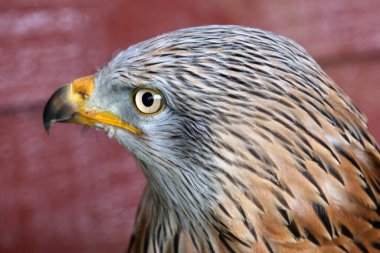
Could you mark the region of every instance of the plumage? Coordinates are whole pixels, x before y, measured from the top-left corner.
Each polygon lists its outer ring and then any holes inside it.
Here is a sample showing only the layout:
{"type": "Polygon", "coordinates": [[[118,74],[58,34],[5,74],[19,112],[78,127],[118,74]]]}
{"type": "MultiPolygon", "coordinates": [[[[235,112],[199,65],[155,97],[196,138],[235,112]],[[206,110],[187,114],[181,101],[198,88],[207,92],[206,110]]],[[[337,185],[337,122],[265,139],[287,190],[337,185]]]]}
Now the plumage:
{"type": "Polygon", "coordinates": [[[44,113],[44,123],[47,130],[52,122],[71,122],[89,125],[102,129],[115,138],[134,155],[148,182],[138,213],[128,252],[380,252],[380,161],[379,148],[368,130],[365,117],[302,47],[287,38],[262,30],[236,26],[204,26],[174,31],[137,44],[118,54],[92,78],[76,82],[54,94],[47,104],[44,113]],[[161,99],[155,105],[159,110],[144,112],[157,99],[161,99]],[[142,90],[141,96],[137,98],[136,93],[142,90]]]}

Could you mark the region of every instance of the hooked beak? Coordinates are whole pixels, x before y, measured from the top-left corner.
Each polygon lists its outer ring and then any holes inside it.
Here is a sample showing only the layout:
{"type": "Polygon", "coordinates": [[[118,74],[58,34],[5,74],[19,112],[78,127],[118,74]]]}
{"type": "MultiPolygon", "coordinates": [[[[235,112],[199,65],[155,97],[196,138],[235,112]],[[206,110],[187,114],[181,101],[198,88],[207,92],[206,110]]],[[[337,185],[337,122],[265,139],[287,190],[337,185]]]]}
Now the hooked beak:
{"type": "Polygon", "coordinates": [[[93,93],[95,76],[89,76],[78,79],[65,86],[58,89],[50,98],[45,106],[43,114],[43,122],[46,132],[49,133],[51,123],[57,122],[81,124],[85,125],[94,126],[99,123],[102,124],[118,127],[129,131],[134,134],[142,134],[142,131],[130,125],[122,120],[116,115],[109,112],[96,110],[92,110],[86,107],[88,101],[93,93]]]}

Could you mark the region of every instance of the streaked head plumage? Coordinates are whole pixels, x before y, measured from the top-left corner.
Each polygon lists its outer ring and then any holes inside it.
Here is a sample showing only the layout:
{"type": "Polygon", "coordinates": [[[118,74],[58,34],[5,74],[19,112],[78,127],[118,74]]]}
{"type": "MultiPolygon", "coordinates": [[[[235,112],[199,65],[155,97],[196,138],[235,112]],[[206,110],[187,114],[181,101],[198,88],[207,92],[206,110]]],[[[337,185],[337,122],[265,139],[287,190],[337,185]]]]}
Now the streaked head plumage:
{"type": "MultiPolygon", "coordinates": [[[[221,243],[227,248],[247,249],[257,242],[268,250],[279,242],[305,242],[303,249],[340,237],[342,233],[334,224],[345,224],[351,214],[340,208],[345,205],[356,210],[370,208],[368,219],[377,211],[377,198],[372,191],[373,185],[380,185],[379,176],[370,167],[380,165],[377,144],[367,131],[366,119],[304,49],[289,39],[261,30],[236,26],[206,26],[185,29],[162,35],[135,45],[119,53],[97,73],[93,85],[78,85],[86,105],[70,107],[70,112],[80,113],[80,117],[72,116],[63,118],[53,102],[65,100],[69,93],[66,89],[48,104],[44,118],[45,126],[52,121],[66,121],[94,125],[105,130],[133,153],[148,180],[148,186],[136,224],[145,225],[146,219],[158,226],[139,228],[154,237],[159,224],[172,225],[173,220],[177,221],[175,228],[190,235],[194,248],[198,247],[195,237],[210,248],[210,242],[221,243]],[[234,243],[229,245],[226,238],[234,243]]],[[[79,97],[70,93],[71,102],[79,97]]],[[[360,222],[350,229],[356,232],[360,222]]],[[[153,244],[163,240],[161,234],[153,244]]]]}

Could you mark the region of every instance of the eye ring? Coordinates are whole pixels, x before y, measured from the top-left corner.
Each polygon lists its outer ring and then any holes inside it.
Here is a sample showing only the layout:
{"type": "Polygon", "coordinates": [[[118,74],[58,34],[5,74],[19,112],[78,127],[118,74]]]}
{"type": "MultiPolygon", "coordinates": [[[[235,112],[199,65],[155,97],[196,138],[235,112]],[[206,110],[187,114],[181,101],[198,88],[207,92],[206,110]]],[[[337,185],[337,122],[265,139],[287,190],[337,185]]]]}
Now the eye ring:
{"type": "Polygon", "coordinates": [[[154,115],[159,113],[164,109],[165,105],[165,101],[163,96],[161,92],[158,90],[151,88],[143,87],[145,88],[139,88],[134,91],[132,95],[132,100],[135,107],[138,112],[143,115],[149,116],[154,115]]]}

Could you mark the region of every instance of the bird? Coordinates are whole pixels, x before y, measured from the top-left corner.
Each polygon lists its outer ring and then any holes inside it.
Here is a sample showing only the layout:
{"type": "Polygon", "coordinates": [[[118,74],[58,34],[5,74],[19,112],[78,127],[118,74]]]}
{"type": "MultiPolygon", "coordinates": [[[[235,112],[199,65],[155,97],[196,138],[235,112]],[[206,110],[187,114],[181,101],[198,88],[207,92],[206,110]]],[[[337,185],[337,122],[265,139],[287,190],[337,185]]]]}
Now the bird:
{"type": "Polygon", "coordinates": [[[74,80],[52,94],[43,111],[43,123],[47,133],[54,122],[81,124],[102,130],[132,154],[147,180],[147,184],[135,218],[135,223],[127,252],[257,252],[261,253],[322,252],[380,252],[380,158],[379,147],[368,129],[366,117],[351,100],[300,45],[286,37],[255,28],[232,25],[209,25],[186,28],[166,33],[136,44],[118,53],[102,68],[92,75],[74,80]]]}

